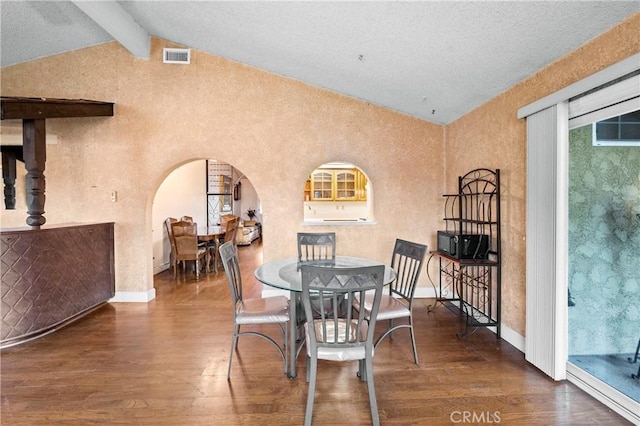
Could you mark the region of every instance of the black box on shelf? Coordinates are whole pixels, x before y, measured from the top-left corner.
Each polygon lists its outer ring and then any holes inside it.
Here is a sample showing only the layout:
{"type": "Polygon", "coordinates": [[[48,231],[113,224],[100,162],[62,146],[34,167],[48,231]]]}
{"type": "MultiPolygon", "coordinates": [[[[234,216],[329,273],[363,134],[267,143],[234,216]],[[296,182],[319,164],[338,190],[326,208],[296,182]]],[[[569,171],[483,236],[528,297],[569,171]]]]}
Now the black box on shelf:
{"type": "Polygon", "coordinates": [[[438,231],[437,236],[437,250],[441,253],[459,259],[487,259],[490,247],[488,234],[462,234],[454,232],[444,231],[438,231]]]}

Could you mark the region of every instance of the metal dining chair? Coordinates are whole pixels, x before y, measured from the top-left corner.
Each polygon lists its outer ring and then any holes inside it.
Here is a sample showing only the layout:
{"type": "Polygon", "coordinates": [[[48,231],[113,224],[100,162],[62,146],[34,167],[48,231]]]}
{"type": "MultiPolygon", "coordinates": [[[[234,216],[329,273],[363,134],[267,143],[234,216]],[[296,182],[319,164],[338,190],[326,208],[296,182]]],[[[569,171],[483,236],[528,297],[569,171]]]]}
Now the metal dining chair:
{"type": "MultiPolygon", "coordinates": [[[[375,348],[387,336],[393,337],[391,333],[400,328],[409,328],[413,351],[414,362],[418,365],[418,356],[413,325],[412,307],[415,290],[420,274],[427,249],[426,245],[407,241],[400,239],[396,239],[392,257],[391,266],[396,272],[396,279],[389,287],[389,294],[383,294],[376,320],[388,320],[389,327],[378,337],[375,343],[375,348]],[[394,323],[394,320],[407,318],[407,322],[394,323]]],[[[377,316],[373,313],[371,296],[366,296],[363,306],[358,299],[355,308],[363,310],[367,318],[371,318],[377,316]]]]}
{"type": "Polygon", "coordinates": [[[336,237],[335,232],[317,233],[311,233],[299,232],[297,233],[298,263],[303,264],[306,262],[312,262],[316,263],[321,262],[326,262],[328,263],[335,262],[336,250],[336,237]]]}
{"type": "Polygon", "coordinates": [[[374,346],[373,342],[376,317],[382,294],[384,277],[384,265],[353,268],[338,268],[323,266],[301,265],[302,290],[301,298],[307,320],[305,324],[307,356],[307,380],[309,384],[305,416],[305,425],[311,425],[313,412],[318,360],[343,361],[359,361],[358,377],[367,383],[372,422],[373,425],[380,425],[374,386],[373,366],[374,346]],[[371,319],[367,320],[363,312],[358,312],[350,306],[345,309],[338,309],[343,303],[353,304],[357,297],[364,298],[366,292],[371,292],[371,319]],[[327,315],[323,309],[317,310],[312,302],[312,296],[318,296],[323,299],[331,301],[333,314],[327,315]]]}
{"type": "MultiPolygon", "coordinates": [[[[336,250],[336,237],[335,232],[316,233],[298,232],[297,237],[298,263],[298,269],[305,264],[317,265],[321,264],[331,266],[335,264],[336,250]]],[[[313,303],[320,307],[321,304],[320,299],[316,296],[312,296],[313,303]]],[[[301,308],[298,312],[300,313],[299,320],[303,320],[303,311],[301,308]]],[[[330,309],[327,305],[325,309],[330,309]]]]}
{"type": "Polygon", "coordinates": [[[228,241],[220,247],[220,254],[230,289],[233,306],[234,323],[233,328],[233,334],[227,377],[229,381],[234,350],[238,350],[238,338],[243,335],[251,335],[259,337],[271,343],[278,351],[282,357],[285,375],[287,371],[287,360],[286,356],[288,329],[287,325],[290,318],[289,307],[289,300],[284,296],[276,296],[260,298],[244,299],[241,274],[237,253],[237,249],[233,241],[228,241]],[[283,334],[283,342],[282,346],[271,337],[258,331],[241,331],[241,326],[262,325],[265,324],[278,324],[283,334]]]}

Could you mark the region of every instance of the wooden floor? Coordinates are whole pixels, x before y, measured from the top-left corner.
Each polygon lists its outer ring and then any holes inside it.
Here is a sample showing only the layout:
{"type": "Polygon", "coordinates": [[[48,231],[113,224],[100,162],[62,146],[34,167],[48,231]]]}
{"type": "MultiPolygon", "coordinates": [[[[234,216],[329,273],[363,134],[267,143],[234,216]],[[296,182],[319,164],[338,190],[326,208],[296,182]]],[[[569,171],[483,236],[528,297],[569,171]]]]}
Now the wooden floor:
{"type": "MultiPolygon", "coordinates": [[[[226,380],[231,334],[231,311],[228,286],[222,271],[196,280],[190,275],[175,282],[168,271],[156,276],[156,299],[147,304],[125,303],[108,304],[75,323],[36,341],[2,351],[1,357],[1,423],[8,425],[79,425],[96,424],[179,425],[302,425],[307,392],[304,355],[298,359],[298,378],[289,380],[283,373],[281,362],[273,347],[251,335],[240,339],[239,355],[234,358],[231,381],[226,380]]],[[[430,314],[423,303],[414,311],[420,364],[413,364],[407,331],[397,332],[393,340],[386,339],[376,351],[374,362],[375,384],[382,425],[500,424],[509,425],[620,425],[629,423],[570,383],[553,381],[526,362],[522,353],[483,328],[464,340],[457,340],[458,318],[442,306],[430,314]]],[[[357,363],[320,363],[314,413],[314,425],[365,425],[371,423],[366,387],[356,376],[357,363]]],[[[259,240],[239,250],[247,297],[260,291],[252,272],[262,259],[259,240]]]]}

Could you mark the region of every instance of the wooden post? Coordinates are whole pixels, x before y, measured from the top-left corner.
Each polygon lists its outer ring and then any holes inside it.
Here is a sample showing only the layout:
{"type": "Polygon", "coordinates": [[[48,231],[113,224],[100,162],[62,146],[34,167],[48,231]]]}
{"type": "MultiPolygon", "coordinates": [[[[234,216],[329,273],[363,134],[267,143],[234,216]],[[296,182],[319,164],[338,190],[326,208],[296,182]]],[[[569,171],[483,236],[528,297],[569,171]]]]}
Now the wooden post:
{"type": "Polygon", "coordinates": [[[26,169],[27,169],[26,181],[27,203],[27,214],[28,212],[27,224],[34,229],[38,229],[47,221],[44,216],[45,194],[45,178],[44,174],[46,158],[46,144],[45,119],[25,119],[23,122],[23,155],[26,169]]]}
{"type": "Polygon", "coordinates": [[[0,149],[2,153],[2,170],[4,185],[4,196],[5,208],[8,210],[14,210],[16,205],[15,190],[15,183],[17,175],[17,170],[16,165],[18,160],[22,161],[22,146],[2,146],[0,149]]]}

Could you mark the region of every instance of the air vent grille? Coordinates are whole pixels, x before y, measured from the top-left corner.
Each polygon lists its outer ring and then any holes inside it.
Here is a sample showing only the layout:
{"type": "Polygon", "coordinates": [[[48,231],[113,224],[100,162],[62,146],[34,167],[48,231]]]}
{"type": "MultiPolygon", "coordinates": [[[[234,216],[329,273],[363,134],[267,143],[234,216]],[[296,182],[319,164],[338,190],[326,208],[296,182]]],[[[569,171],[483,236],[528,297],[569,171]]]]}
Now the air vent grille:
{"type": "Polygon", "coordinates": [[[163,48],[163,63],[186,64],[190,64],[190,49],[176,48],[163,48]]]}

